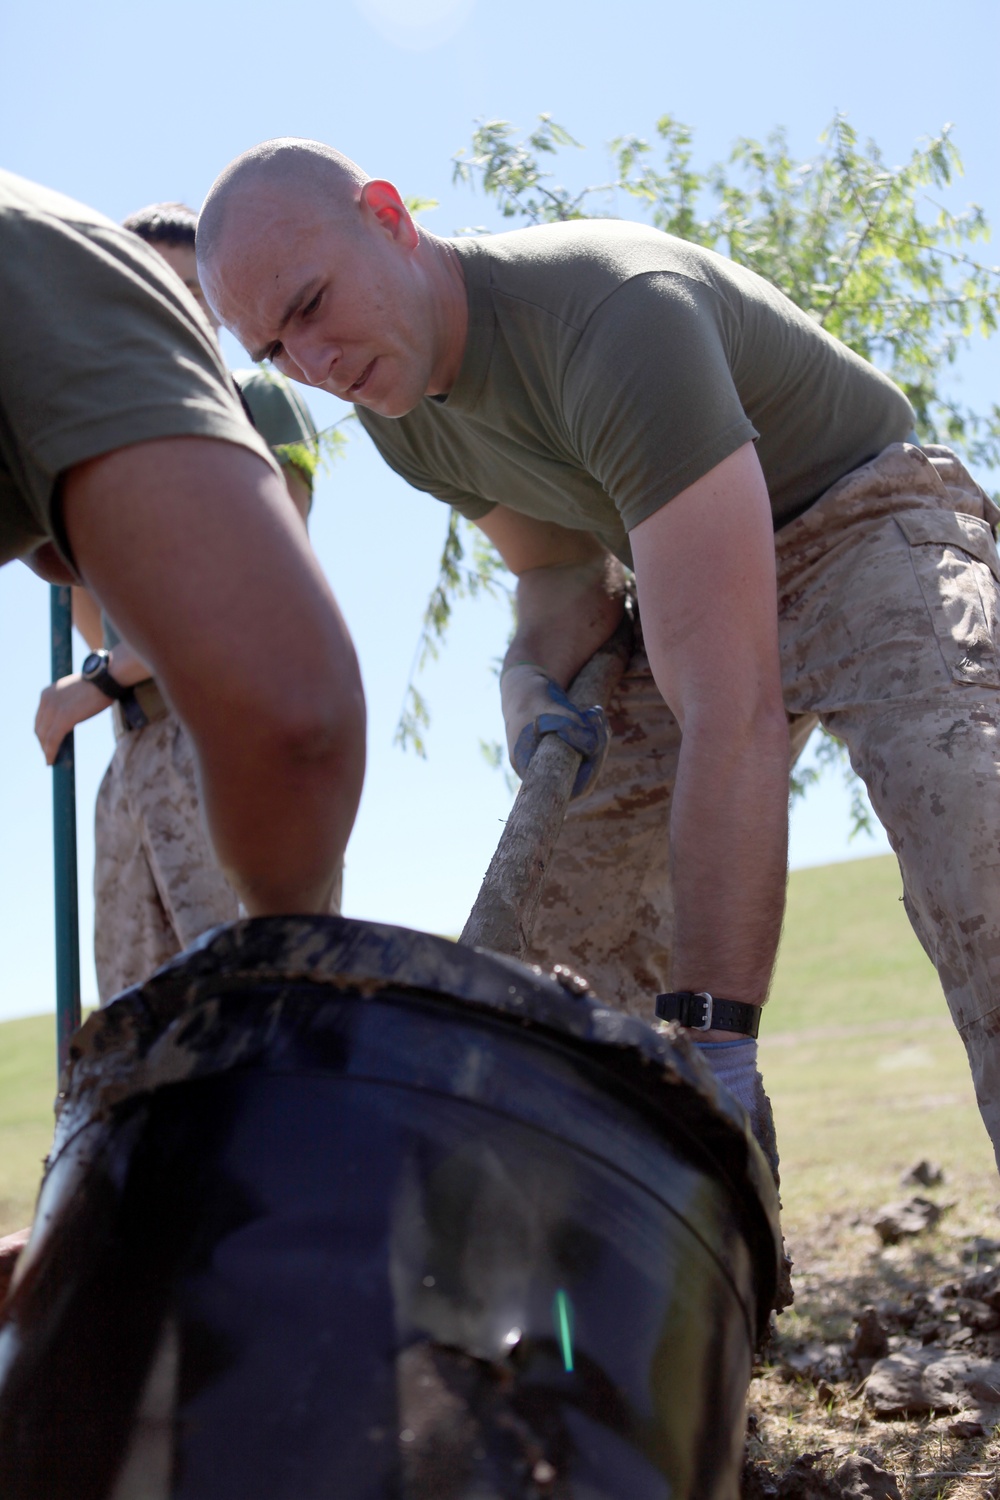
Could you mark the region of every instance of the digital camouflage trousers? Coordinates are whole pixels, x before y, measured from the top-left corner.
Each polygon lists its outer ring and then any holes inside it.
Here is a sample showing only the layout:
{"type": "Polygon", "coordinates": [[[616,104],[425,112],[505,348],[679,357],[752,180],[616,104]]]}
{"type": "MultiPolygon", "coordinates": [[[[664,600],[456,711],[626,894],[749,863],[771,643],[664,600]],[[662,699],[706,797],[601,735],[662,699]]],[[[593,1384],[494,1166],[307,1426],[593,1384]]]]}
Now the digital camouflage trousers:
{"type": "MultiPolygon", "coordinates": [[[[1000,512],[949,450],[896,444],[834,485],[808,511],[776,533],[781,662],[792,762],[818,722],[845,743],[898,858],[909,920],[935,967],[967,1051],[980,1110],[1000,1160],[1000,568],[992,530],[1000,512]]],[[[677,721],[659,695],[640,643],[609,709],[614,741],[600,782],[591,796],[572,805],[547,875],[530,958],[539,963],[567,962],[581,969],[604,999],[649,1020],[656,992],[668,989],[672,922],[669,822],[681,737],[677,721]]]]}
{"type": "MultiPolygon", "coordinates": [[[[238,918],[239,900],[218,867],[201,815],[194,751],[188,733],[172,713],[144,727],[121,735],[98,793],[95,818],[95,959],[101,1004],[126,987],[139,982],[213,926],[238,918]]],[[[339,876],[331,910],[340,911],[339,876]]]]}

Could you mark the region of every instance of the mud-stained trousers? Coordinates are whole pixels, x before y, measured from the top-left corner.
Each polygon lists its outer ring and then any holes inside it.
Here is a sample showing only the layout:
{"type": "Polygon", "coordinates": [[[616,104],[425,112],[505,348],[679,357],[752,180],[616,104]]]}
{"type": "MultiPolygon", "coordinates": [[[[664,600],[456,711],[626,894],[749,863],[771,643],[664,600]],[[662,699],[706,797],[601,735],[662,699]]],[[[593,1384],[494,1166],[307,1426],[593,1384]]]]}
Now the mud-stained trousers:
{"type": "MultiPolygon", "coordinates": [[[[1000,1162],[1000,567],[992,531],[1000,512],[949,450],[896,444],[834,485],[808,511],[776,534],[781,662],[793,761],[818,721],[844,742],[900,863],[907,914],[937,971],[969,1058],[980,1110],[1000,1162]]],[[[575,964],[605,1000],[649,1020],[655,994],[668,988],[673,907],[670,886],[669,819],[681,737],[676,720],[660,697],[640,645],[609,708],[614,742],[598,787],[570,810],[545,883],[530,957],[537,962],[575,964]]]]}
{"type": "MultiPolygon", "coordinates": [[[[98,792],[95,817],[95,962],[102,1005],[124,988],[141,981],[211,927],[238,918],[239,901],[217,865],[201,815],[195,757],[188,733],[172,713],[140,729],[122,733],[98,792]]],[[[340,910],[341,880],[339,876],[330,910],[340,910]]]]}

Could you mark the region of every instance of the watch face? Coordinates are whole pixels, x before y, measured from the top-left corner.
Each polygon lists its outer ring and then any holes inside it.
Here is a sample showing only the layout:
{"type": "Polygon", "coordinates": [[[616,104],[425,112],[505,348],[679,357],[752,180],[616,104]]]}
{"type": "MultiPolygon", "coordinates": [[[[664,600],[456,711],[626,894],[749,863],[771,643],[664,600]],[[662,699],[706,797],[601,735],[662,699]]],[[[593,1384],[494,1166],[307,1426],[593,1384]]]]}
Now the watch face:
{"type": "Polygon", "coordinates": [[[104,651],[93,651],[82,662],[81,675],[86,679],[98,675],[101,671],[106,669],[108,654],[104,651]]]}

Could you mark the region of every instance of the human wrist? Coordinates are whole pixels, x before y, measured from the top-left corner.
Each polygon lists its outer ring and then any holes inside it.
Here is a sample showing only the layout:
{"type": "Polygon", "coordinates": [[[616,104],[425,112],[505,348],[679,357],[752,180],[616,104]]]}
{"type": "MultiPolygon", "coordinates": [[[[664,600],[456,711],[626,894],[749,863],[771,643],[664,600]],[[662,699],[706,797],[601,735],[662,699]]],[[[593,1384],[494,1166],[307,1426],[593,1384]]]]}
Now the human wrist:
{"type": "Polygon", "coordinates": [[[523,729],[552,706],[549,696],[550,679],[536,664],[526,661],[516,661],[505,667],[500,681],[501,703],[509,752],[513,763],[515,745],[523,729]]]}
{"type": "Polygon", "coordinates": [[[72,689],[75,700],[81,707],[87,707],[90,711],[82,717],[89,717],[111,706],[113,700],[102,692],[94,683],[86,681],[80,673],[74,673],[58,682],[59,687],[72,689]]]}
{"type": "Polygon", "coordinates": [[[759,1003],[731,998],[704,989],[694,990],[676,988],[656,996],[655,1014],[662,1021],[675,1021],[695,1035],[698,1040],[726,1042],[743,1038],[756,1038],[760,1022],[761,1008],[759,1003]]]}
{"type": "Polygon", "coordinates": [[[82,682],[99,693],[108,701],[121,701],[127,690],[114,676],[111,669],[111,655],[106,649],[98,649],[87,654],[83,661],[80,675],[82,682]]]}
{"type": "Polygon", "coordinates": [[[502,667],[500,675],[501,681],[511,672],[529,669],[535,673],[547,676],[542,667],[536,662],[524,656],[512,657],[509,653],[502,667]]]}

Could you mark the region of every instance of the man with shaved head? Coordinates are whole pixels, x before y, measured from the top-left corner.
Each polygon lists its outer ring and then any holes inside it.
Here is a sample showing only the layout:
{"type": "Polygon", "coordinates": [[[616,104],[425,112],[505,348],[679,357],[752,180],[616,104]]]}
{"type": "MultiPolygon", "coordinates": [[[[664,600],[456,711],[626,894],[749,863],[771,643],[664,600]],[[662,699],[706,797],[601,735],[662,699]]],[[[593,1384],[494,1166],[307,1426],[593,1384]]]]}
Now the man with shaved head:
{"type": "Polygon", "coordinates": [[[909,402],[887,377],[835,340],[768,283],[721,256],[638,224],[581,220],[477,238],[441,239],[415,224],[396,189],[319,143],[279,139],[240,156],[215,183],[201,215],[198,245],[203,286],[221,319],[259,360],[356,404],[360,421],[396,472],[481,526],[518,578],[518,622],[500,687],[512,761],[522,773],[547,714],[591,756],[547,879],[532,958],[575,961],[605,999],[639,1013],[655,1013],[693,1028],[711,1065],[748,1107],[759,1136],[768,1132],[753,1040],[772,972],[784,907],[789,763],[817,721],[845,741],[900,860],[908,915],[938,971],[967,1049],[984,1121],[1000,1150],[1000,869],[1000,570],[991,529],[1000,513],[949,450],[917,446],[909,402]],[[644,636],[610,710],[611,754],[562,691],[621,618],[627,568],[634,568],[644,636]]]}
{"type": "Polygon", "coordinates": [[[391,184],[368,180],[356,165],[332,149],[317,144],[278,141],[241,156],[213,185],[198,222],[198,262],[207,294],[220,317],[258,361],[269,360],[299,380],[392,417],[406,415],[427,395],[446,394],[457,375],[465,344],[466,314],[463,271],[451,243],[418,230],[391,184]],[[303,355],[305,364],[290,356],[280,337],[290,325],[305,326],[316,312],[314,282],[324,280],[323,316],[334,319],[345,343],[344,353],[331,362],[323,348],[303,355]],[[285,262],[288,244],[286,213],[293,204],[311,205],[309,219],[299,214],[295,224],[296,272],[285,262]],[[411,252],[400,257],[372,226],[392,223],[411,252]],[[337,261],[336,285],[321,272],[337,261]]]}

